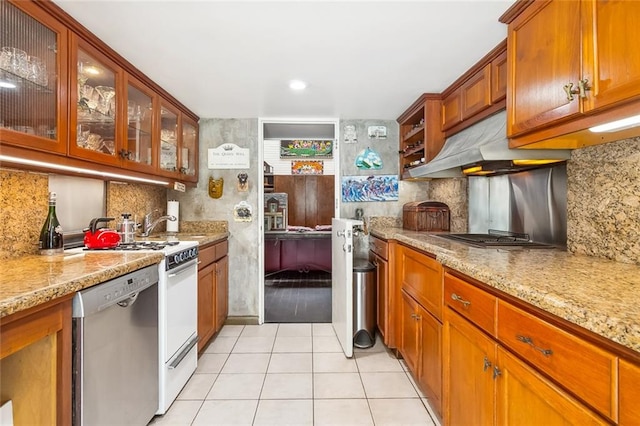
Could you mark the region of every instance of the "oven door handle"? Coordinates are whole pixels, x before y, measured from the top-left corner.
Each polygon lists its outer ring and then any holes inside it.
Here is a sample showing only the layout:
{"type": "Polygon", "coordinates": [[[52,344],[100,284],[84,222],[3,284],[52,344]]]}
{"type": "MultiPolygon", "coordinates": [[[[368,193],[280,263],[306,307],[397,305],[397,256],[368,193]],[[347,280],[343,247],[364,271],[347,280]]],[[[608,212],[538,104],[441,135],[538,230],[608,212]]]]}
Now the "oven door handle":
{"type": "Polygon", "coordinates": [[[190,351],[197,343],[199,339],[197,335],[196,335],[189,341],[187,345],[176,357],[168,366],[168,369],[175,369],[187,355],[190,351]]]}
{"type": "Polygon", "coordinates": [[[176,269],[169,270],[172,271],[166,275],[170,278],[172,278],[185,272],[190,271],[192,266],[197,263],[195,260],[194,261],[184,265],[181,265],[180,269],[176,268],[176,269]]]}

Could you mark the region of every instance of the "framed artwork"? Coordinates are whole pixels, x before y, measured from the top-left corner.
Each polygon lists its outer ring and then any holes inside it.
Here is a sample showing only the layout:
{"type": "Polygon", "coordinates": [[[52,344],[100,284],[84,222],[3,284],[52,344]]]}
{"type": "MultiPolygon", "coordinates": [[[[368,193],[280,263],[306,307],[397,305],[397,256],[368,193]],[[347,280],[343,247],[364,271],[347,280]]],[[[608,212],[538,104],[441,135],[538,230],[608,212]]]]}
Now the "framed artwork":
{"type": "Polygon", "coordinates": [[[396,201],[399,199],[398,192],[398,175],[383,175],[375,176],[350,176],[342,177],[341,192],[343,202],[362,202],[385,201],[396,201]]]}
{"type": "Polygon", "coordinates": [[[286,159],[287,158],[298,158],[302,157],[311,158],[332,158],[333,140],[281,140],[280,151],[280,158],[286,159]]]}
{"type": "Polygon", "coordinates": [[[323,164],[324,164],[322,160],[295,160],[291,162],[291,171],[292,175],[323,175],[323,164]]]}

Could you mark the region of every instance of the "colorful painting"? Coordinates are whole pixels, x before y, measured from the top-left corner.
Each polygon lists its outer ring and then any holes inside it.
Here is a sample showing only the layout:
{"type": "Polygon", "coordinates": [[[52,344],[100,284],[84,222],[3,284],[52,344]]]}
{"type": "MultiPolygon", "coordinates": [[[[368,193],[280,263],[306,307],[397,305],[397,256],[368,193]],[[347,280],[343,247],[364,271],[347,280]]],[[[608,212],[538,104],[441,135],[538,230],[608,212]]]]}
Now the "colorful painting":
{"type": "Polygon", "coordinates": [[[381,175],[377,176],[351,176],[343,177],[341,188],[343,202],[362,202],[385,201],[396,201],[399,199],[398,194],[398,179],[397,175],[381,175]]]}
{"type": "Polygon", "coordinates": [[[291,161],[291,171],[292,175],[323,175],[323,160],[303,160],[301,161],[291,161]]]}
{"type": "Polygon", "coordinates": [[[379,154],[370,148],[368,147],[359,153],[356,158],[355,163],[356,167],[361,170],[370,169],[381,169],[383,166],[383,162],[379,154]]]}
{"type": "Polygon", "coordinates": [[[280,158],[293,158],[297,157],[320,158],[332,158],[333,141],[329,140],[281,140],[280,158]]]}

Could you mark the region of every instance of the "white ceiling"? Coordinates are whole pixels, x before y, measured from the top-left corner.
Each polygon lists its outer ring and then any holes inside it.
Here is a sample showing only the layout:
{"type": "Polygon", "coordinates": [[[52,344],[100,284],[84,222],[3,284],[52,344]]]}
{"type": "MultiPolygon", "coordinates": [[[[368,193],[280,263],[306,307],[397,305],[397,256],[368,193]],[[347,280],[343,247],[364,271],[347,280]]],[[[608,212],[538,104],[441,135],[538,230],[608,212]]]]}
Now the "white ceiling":
{"type": "Polygon", "coordinates": [[[506,37],[506,26],[498,22],[499,16],[512,5],[513,0],[333,1],[240,1],[134,0],[120,1],[90,0],[53,0],[63,9],[199,116],[206,118],[286,117],[395,119],[424,92],[440,92],[506,37]],[[305,92],[292,92],[287,86],[292,78],[308,82],[305,92]]]}

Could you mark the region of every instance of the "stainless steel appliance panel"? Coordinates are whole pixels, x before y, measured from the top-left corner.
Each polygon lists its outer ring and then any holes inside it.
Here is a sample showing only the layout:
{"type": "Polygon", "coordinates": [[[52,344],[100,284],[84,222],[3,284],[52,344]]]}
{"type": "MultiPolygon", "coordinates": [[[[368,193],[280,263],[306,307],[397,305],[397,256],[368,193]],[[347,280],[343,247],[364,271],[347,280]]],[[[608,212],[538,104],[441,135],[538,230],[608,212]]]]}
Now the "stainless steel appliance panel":
{"type": "Polygon", "coordinates": [[[158,406],[158,282],[157,265],[140,270],[151,274],[140,280],[146,281],[146,288],[127,293],[127,288],[135,288],[137,281],[125,276],[91,288],[77,294],[74,300],[74,357],[73,361],[74,383],[74,425],[146,425],[153,418],[158,406]],[[110,286],[115,280],[118,286],[110,286]]]}
{"type": "Polygon", "coordinates": [[[566,247],[567,225],[567,176],[565,163],[560,165],[523,172],[492,177],[469,177],[469,233],[487,233],[489,229],[494,229],[528,234],[533,241],[549,244],[559,247],[566,247]]]}

